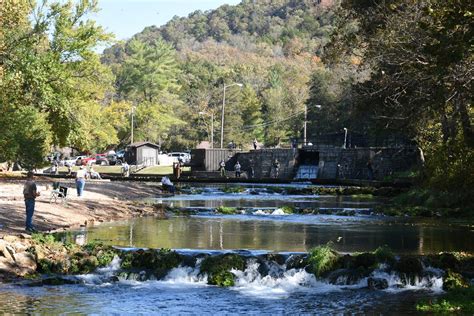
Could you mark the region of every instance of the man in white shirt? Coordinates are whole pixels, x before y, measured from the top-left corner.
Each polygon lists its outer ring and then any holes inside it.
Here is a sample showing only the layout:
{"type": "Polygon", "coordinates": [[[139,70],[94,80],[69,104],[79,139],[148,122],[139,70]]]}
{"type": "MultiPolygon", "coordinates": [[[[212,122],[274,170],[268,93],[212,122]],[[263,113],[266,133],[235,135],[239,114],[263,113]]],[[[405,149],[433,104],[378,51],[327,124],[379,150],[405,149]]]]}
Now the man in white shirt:
{"type": "Polygon", "coordinates": [[[164,176],[161,180],[162,185],[163,189],[171,193],[174,193],[175,191],[175,187],[174,185],[167,176],[164,176]]]}

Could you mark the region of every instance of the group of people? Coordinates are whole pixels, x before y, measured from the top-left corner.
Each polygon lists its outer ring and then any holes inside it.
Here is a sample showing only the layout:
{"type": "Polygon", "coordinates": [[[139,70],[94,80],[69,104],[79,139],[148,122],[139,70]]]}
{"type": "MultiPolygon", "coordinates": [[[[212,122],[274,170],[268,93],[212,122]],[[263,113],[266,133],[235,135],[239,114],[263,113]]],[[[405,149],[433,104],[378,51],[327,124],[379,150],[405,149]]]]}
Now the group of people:
{"type": "MultiPolygon", "coordinates": [[[[270,173],[273,178],[278,178],[279,176],[280,166],[280,162],[276,159],[275,159],[272,164],[272,169],[270,173]]],[[[235,178],[240,178],[242,174],[242,167],[239,161],[238,160],[234,166],[235,178]]],[[[222,177],[226,177],[226,162],[222,159],[219,164],[219,169],[221,178],[222,177]]],[[[253,166],[250,166],[248,169],[247,174],[250,178],[254,178],[255,174],[255,172],[253,166]]]]}

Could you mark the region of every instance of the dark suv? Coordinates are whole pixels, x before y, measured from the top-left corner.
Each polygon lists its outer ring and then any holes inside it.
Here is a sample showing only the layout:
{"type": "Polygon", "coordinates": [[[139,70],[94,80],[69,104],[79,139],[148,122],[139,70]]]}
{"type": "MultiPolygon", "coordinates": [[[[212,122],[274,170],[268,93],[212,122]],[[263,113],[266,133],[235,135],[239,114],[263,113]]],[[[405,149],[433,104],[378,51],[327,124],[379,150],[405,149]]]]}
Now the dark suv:
{"type": "Polygon", "coordinates": [[[116,155],[118,154],[109,154],[111,155],[107,155],[108,164],[111,165],[121,165],[122,163],[122,159],[124,158],[120,158],[116,155]]]}

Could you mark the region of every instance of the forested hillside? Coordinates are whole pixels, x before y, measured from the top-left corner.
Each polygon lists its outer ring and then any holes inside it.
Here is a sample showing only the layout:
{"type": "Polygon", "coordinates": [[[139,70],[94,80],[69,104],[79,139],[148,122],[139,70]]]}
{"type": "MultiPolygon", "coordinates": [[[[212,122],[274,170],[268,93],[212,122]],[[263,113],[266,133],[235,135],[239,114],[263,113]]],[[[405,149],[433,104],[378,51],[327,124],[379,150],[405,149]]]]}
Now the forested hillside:
{"type": "MultiPolygon", "coordinates": [[[[208,12],[197,11],[184,18],[176,17],[162,27],[150,26],[126,43],[121,43],[105,51],[102,57],[103,63],[111,66],[116,76],[116,99],[138,104],[138,113],[144,111],[163,114],[162,120],[158,114],[154,118],[163,123],[155,124],[156,131],[151,132],[151,125],[138,118],[137,127],[140,132],[143,125],[150,127],[140,137],[159,142],[166,148],[191,148],[203,140],[210,140],[211,117],[214,116],[214,145],[219,145],[223,86],[238,82],[244,85],[241,89],[236,85],[226,89],[226,108],[224,130],[224,143],[232,141],[249,147],[254,137],[267,146],[289,145],[291,138],[302,138],[305,103],[309,96],[310,80],[314,73],[323,78],[327,86],[333,76],[324,68],[320,58],[333,30],[335,14],[330,1],[287,1],[244,1],[236,6],[225,5],[208,12]],[[132,78],[158,75],[152,63],[157,61],[156,55],[145,53],[148,49],[169,57],[167,63],[176,65],[177,77],[171,72],[167,74],[165,69],[160,70],[160,80],[173,82],[174,89],[171,93],[167,88],[154,87],[154,94],[162,98],[166,93],[166,99],[145,104],[142,95],[130,95],[130,80],[135,85],[143,84],[132,78]],[[135,67],[129,68],[132,59],[144,66],[140,71],[135,67]],[[137,51],[137,46],[141,46],[141,51],[137,51]]],[[[324,127],[333,130],[343,129],[343,123],[324,127]]],[[[338,94],[337,84],[331,88],[331,94],[338,94]]]]}

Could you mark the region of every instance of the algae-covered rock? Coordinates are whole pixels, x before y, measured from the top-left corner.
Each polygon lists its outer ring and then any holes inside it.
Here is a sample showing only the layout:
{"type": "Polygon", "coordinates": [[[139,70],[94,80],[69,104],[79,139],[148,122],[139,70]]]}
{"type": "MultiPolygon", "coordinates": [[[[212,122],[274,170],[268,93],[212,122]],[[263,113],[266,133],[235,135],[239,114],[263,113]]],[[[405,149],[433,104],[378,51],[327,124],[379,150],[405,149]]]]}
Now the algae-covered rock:
{"type": "Polygon", "coordinates": [[[200,269],[201,274],[208,274],[208,284],[222,286],[233,286],[235,277],[230,271],[230,270],[234,269],[243,271],[246,267],[246,263],[243,257],[236,254],[221,254],[223,255],[211,256],[207,257],[202,261],[200,269]]]}

